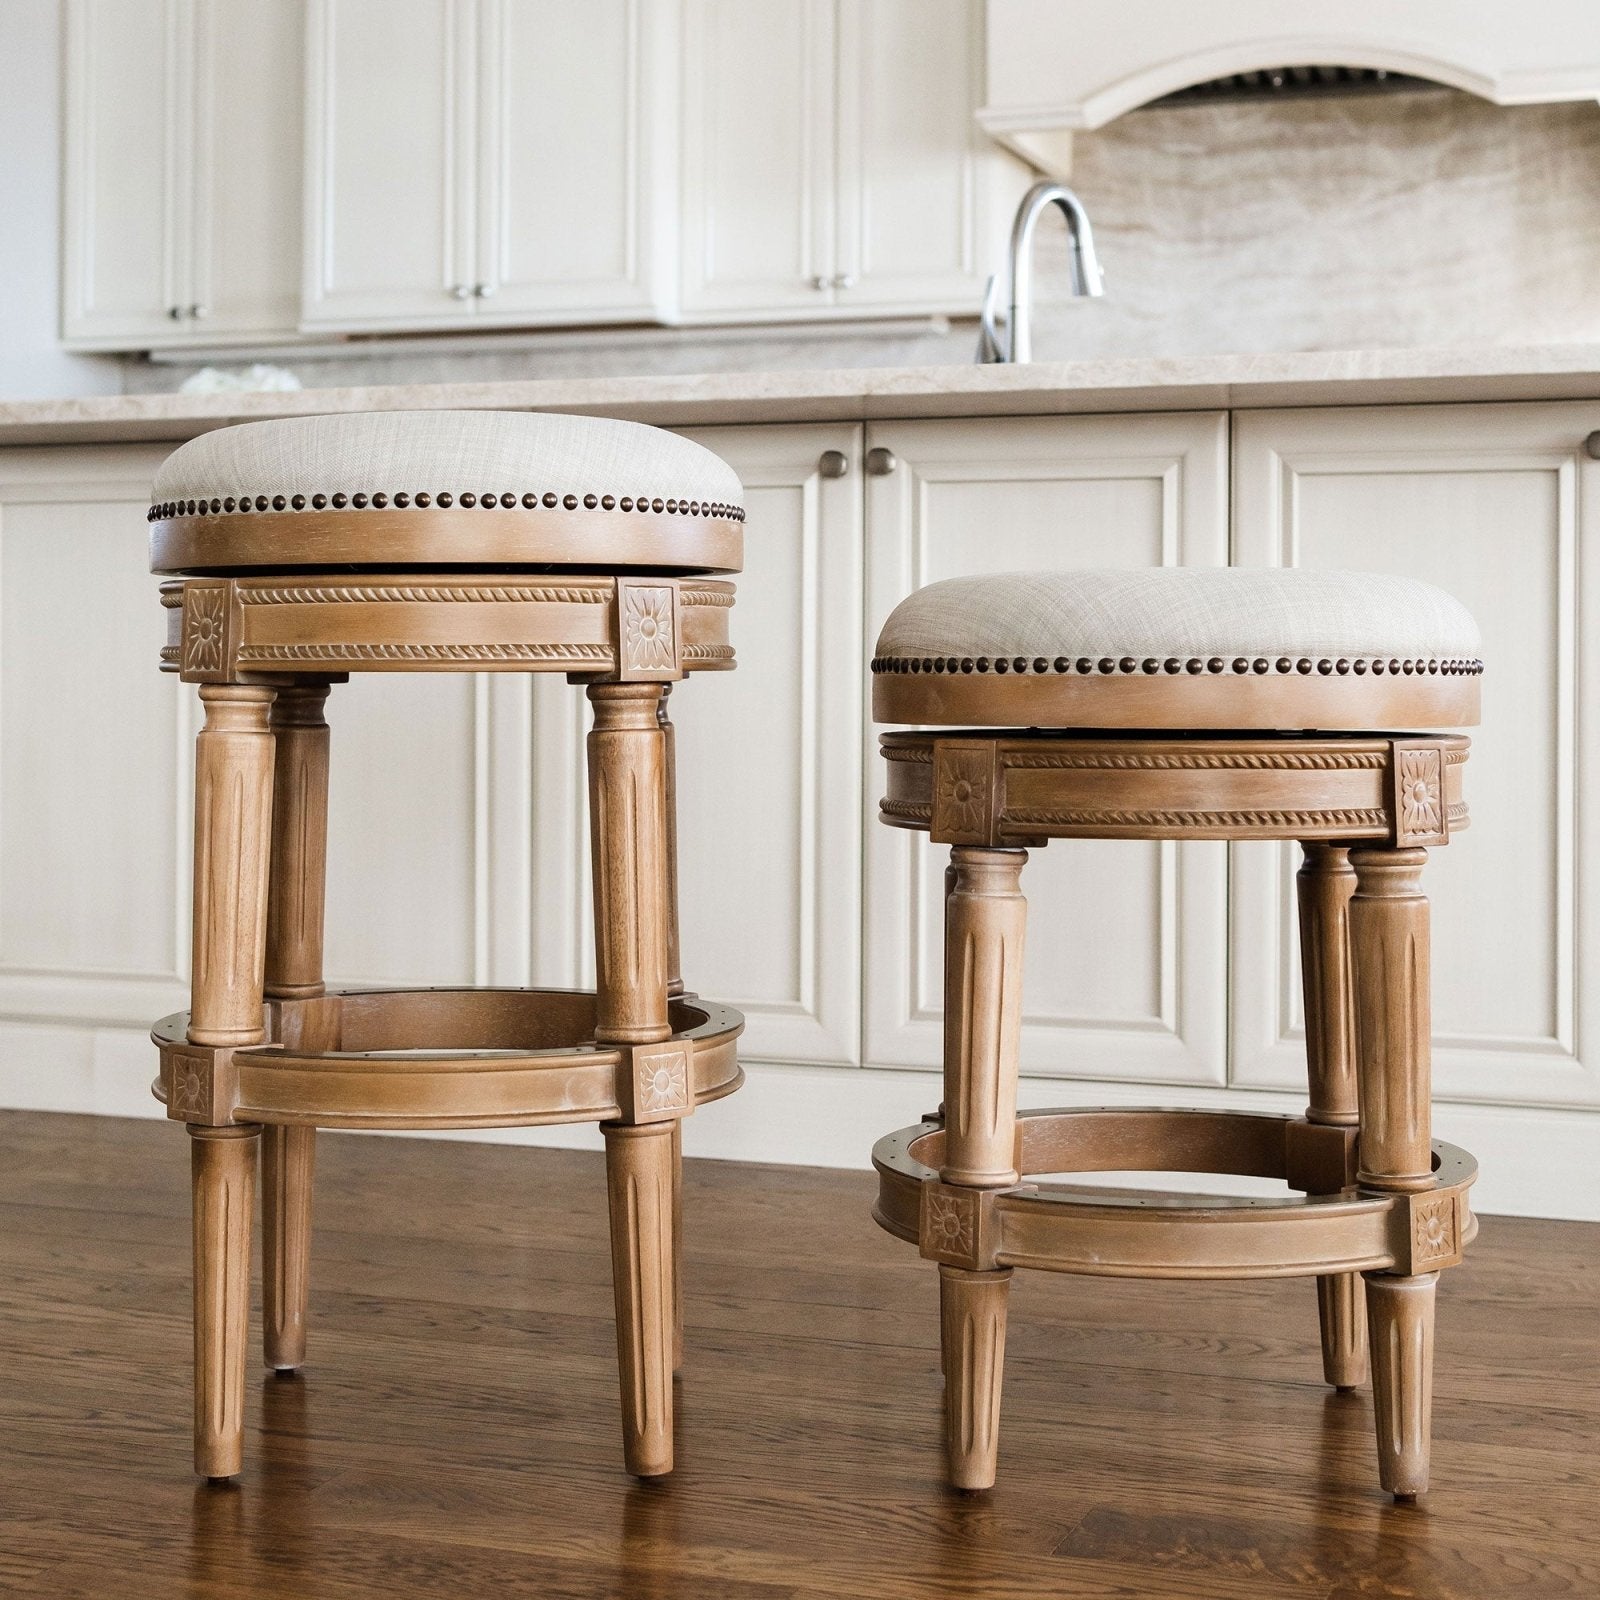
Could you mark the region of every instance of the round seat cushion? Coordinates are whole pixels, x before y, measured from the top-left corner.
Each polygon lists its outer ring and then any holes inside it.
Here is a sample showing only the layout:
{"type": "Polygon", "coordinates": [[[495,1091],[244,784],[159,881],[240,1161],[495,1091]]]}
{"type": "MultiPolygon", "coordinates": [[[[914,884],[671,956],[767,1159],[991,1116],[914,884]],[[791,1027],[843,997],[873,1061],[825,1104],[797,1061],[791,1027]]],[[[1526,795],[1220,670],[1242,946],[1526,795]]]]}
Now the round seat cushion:
{"type": "Polygon", "coordinates": [[[183,444],[158,469],[150,514],[153,570],[169,574],[348,566],[382,568],[447,565],[708,572],[738,570],[742,560],[742,489],[736,474],[710,450],[659,428],[606,418],[495,411],[388,411],[279,419],[220,428],[183,444]]]}
{"type": "Polygon", "coordinates": [[[930,584],[900,603],[883,626],[873,661],[875,719],[900,723],[1058,727],[1393,730],[1460,727],[1477,723],[1481,669],[1479,631],[1470,613],[1448,593],[1415,579],[1363,572],[1230,568],[1162,568],[1007,573],[958,578],[930,584]]]}

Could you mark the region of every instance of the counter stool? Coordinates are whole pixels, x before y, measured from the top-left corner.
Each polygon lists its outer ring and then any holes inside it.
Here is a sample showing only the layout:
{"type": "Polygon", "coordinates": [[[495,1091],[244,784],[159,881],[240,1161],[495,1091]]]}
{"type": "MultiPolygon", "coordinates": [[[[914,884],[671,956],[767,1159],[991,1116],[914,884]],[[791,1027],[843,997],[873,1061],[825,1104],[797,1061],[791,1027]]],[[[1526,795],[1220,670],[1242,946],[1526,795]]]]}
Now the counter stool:
{"type": "Polygon", "coordinates": [[[1476,1167],[1466,1152],[1430,1139],[1429,908],[1418,886],[1427,851],[1464,826],[1465,737],[1428,731],[1477,723],[1481,664],[1473,620],[1452,597],[1416,580],[1358,573],[1223,569],[1012,573],[939,582],[912,594],[886,621],[872,666],[875,720],[937,727],[881,737],[888,777],[881,820],[953,846],[946,879],[944,1101],[940,1114],[877,1143],[878,1223],[939,1263],[949,1472],[957,1488],[986,1489],[995,1479],[1008,1290],[1013,1268],[1153,1278],[1317,1277],[1325,1377],[1342,1390],[1363,1380],[1369,1327],[1381,1483],[1400,1500],[1423,1493],[1428,1480],[1435,1284],[1476,1233],[1467,1195],[1476,1167]],[[1016,1110],[1025,902],[1018,886],[1028,849],[1058,838],[1299,840],[1305,857],[1298,879],[1311,1104],[1304,1117],[1149,1109],[1016,1110]],[[1167,1170],[1283,1179],[1298,1195],[1263,1200],[1030,1182],[1028,1174],[1167,1170]]]}
{"type": "Polygon", "coordinates": [[[265,1363],[286,1372],[304,1361],[315,1128],[434,1129],[598,1121],[605,1135],[626,1468],[640,1476],[672,1469],[672,1375],[681,1357],[680,1118],[739,1087],[737,1012],[687,996],[679,974],[669,685],[690,671],[733,668],[727,627],[734,586],[700,574],[738,571],[742,555],[741,487],[729,467],[705,449],[661,430],[604,419],[489,412],[386,412],[271,421],[224,428],[184,444],[159,470],[150,517],[152,570],[181,577],[161,587],[170,627],[162,667],[199,686],[206,719],[196,744],[192,1008],[158,1023],[159,1098],[192,1135],[196,1471],[213,1480],[240,1472],[255,1167],[261,1147],[265,1363]],[[360,671],[557,671],[586,686],[595,717],[588,752],[597,977],[595,993],[532,989],[326,990],[322,972],[330,685],[360,671]]]}

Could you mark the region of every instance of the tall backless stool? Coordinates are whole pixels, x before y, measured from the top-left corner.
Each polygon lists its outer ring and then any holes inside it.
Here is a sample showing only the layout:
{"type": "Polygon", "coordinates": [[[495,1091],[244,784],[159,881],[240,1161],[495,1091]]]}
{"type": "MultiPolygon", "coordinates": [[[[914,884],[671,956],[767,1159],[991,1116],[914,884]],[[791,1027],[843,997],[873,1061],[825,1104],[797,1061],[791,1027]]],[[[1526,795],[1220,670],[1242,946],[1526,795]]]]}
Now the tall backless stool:
{"type": "Polygon", "coordinates": [[[881,820],[953,847],[946,877],[944,1101],[939,1114],[877,1143],[878,1222],[939,1264],[949,1477],[957,1488],[985,1489],[995,1480],[1008,1290],[1014,1267],[1161,1279],[1316,1276],[1325,1377],[1341,1390],[1362,1382],[1370,1338],[1381,1485],[1400,1499],[1422,1494],[1428,1482],[1435,1284],[1476,1232],[1467,1196],[1476,1166],[1462,1150],[1430,1140],[1429,907],[1418,886],[1427,853],[1467,823],[1461,783],[1469,742],[1448,730],[1477,723],[1481,665],[1474,621],[1452,597],[1412,579],[1346,572],[1169,569],[1002,574],[938,582],[905,599],[884,625],[873,663],[875,720],[935,730],[884,734],[887,777],[881,820]],[[1025,902],[1018,886],[1028,849],[1069,838],[1296,841],[1311,1104],[1303,1117],[1158,1109],[1017,1110],[1025,902]],[[1244,1174],[1287,1181],[1284,1198],[1182,1195],[1027,1180],[1028,1176],[1097,1171],[1244,1174]]]}
{"type": "Polygon", "coordinates": [[[734,587],[707,574],[738,571],[742,554],[741,488],[731,469],[704,448],[657,429],[604,419],[491,412],[391,412],[270,421],[223,428],[182,445],[159,470],[151,516],[152,570],[178,578],[161,586],[170,626],[161,665],[199,687],[206,717],[196,745],[192,1008],[158,1023],[159,1096],[192,1137],[196,1471],[213,1480],[240,1472],[255,1170],[261,1150],[265,1362],[283,1372],[304,1361],[315,1128],[441,1129],[598,1121],[605,1138],[626,1468],[643,1477],[672,1470],[672,1377],[681,1352],[681,1118],[740,1085],[737,1012],[685,995],[678,969],[673,746],[665,695],[685,672],[733,667],[727,627],[734,587]],[[323,713],[330,686],[360,672],[561,672],[585,687],[594,712],[588,747],[597,989],[326,989],[322,969],[329,733],[323,713]]]}

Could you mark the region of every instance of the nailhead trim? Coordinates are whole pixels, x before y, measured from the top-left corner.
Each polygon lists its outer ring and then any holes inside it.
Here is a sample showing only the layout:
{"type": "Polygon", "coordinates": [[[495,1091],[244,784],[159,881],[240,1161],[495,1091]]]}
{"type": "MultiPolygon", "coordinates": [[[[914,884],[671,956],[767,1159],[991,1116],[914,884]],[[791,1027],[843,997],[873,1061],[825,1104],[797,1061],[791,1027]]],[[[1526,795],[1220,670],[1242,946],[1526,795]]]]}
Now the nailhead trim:
{"type": "Polygon", "coordinates": [[[1122,675],[1234,674],[1327,675],[1482,675],[1482,660],[1421,658],[1270,658],[1263,657],[1119,658],[1019,657],[993,657],[877,657],[870,662],[873,674],[1010,674],[1101,676],[1122,675]]]}
{"type": "Polygon", "coordinates": [[[401,493],[310,495],[237,497],[179,500],[152,505],[146,519],[152,522],[182,517],[293,510],[356,509],[384,509],[391,504],[397,509],[459,506],[464,509],[558,509],[615,510],[678,514],[744,523],[747,514],[743,508],[722,503],[672,499],[586,494],[581,498],[574,494],[496,493],[401,493]]]}

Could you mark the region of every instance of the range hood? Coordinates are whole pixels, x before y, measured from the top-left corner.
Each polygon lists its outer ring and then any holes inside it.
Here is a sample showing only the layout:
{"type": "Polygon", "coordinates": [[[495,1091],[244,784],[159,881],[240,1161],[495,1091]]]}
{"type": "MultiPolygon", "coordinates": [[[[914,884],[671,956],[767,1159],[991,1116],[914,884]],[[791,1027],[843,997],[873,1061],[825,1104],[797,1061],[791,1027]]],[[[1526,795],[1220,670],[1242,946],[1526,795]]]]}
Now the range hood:
{"type": "Polygon", "coordinates": [[[1443,85],[1504,105],[1600,99],[1600,0],[1526,0],[1466,5],[1456,0],[1206,0],[986,0],[986,97],[977,119],[986,132],[1045,172],[1068,172],[1073,133],[1100,127],[1130,110],[1177,96],[1193,99],[1443,85]]]}

